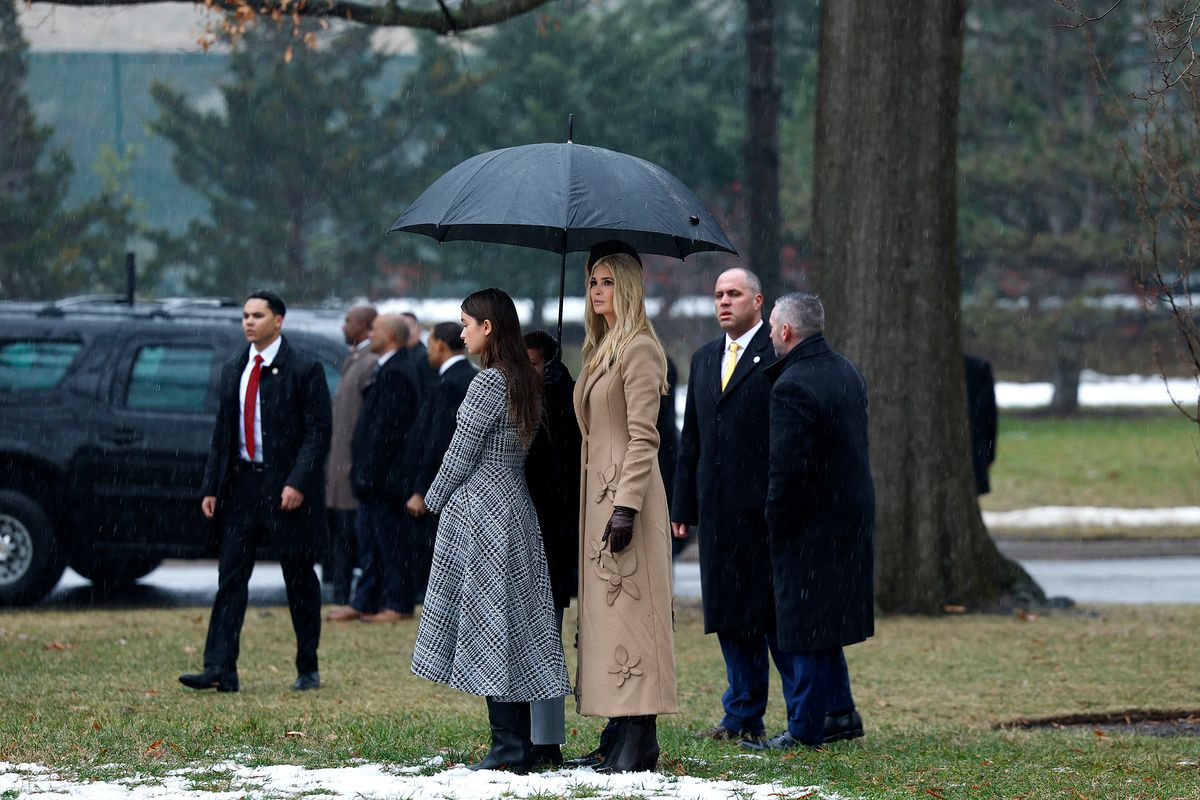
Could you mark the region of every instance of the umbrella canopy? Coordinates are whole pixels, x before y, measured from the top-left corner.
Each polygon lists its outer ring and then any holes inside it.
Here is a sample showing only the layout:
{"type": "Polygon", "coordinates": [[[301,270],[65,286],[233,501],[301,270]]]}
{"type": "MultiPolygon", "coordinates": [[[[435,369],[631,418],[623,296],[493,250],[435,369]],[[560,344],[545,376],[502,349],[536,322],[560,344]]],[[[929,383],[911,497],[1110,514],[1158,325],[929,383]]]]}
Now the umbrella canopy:
{"type": "Polygon", "coordinates": [[[643,253],[685,258],[693,253],[717,250],[737,254],[731,242],[695,194],[672,174],[652,162],[611,150],[568,142],[524,145],[487,152],[468,159],[444,174],[414,201],[389,230],[424,234],[440,241],[464,240],[501,243],[545,250],[564,254],[588,250],[592,245],[608,240],[621,240],[643,253]]]}

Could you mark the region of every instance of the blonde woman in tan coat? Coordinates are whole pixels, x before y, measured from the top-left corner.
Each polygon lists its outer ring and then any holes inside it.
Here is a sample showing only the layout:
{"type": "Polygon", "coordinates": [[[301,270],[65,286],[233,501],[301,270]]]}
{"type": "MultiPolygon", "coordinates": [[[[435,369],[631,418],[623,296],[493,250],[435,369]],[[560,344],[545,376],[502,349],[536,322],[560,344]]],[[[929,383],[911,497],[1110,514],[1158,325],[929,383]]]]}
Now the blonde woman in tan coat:
{"type": "Polygon", "coordinates": [[[666,392],[666,363],[663,348],[646,316],[640,259],[629,247],[611,242],[589,260],[583,363],[573,400],[583,439],[581,461],[578,672],[576,686],[578,714],[612,718],[598,750],[575,763],[594,764],[599,772],[654,770],[659,753],[656,732],[656,715],[677,712],[673,643],[671,549],[667,499],[657,459],[659,440],[656,425],[661,396],[666,392]]]}

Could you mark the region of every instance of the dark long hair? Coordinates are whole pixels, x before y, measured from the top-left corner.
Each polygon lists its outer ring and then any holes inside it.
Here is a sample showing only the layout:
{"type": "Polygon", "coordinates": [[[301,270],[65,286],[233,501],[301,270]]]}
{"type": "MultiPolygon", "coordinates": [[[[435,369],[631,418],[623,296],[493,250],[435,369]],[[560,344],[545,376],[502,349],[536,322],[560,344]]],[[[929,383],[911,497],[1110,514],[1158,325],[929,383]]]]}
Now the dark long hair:
{"type": "Polygon", "coordinates": [[[496,367],[505,376],[508,390],[509,417],[516,424],[523,442],[527,444],[531,441],[539,423],[541,408],[539,380],[530,362],[523,340],[515,305],[508,294],[498,288],[487,288],[469,295],[461,305],[462,311],[478,321],[491,320],[492,329],[481,357],[482,368],[496,367]]]}

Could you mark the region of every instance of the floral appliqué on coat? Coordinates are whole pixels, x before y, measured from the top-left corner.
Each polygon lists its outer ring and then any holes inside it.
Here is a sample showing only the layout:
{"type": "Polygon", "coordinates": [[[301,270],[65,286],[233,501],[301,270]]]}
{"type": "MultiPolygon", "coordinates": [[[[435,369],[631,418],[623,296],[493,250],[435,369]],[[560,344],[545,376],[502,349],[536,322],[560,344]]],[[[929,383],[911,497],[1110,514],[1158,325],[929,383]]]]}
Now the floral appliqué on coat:
{"type": "Polygon", "coordinates": [[[608,668],[607,673],[617,675],[617,686],[621,687],[628,680],[633,677],[643,676],[643,672],[638,666],[641,660],[640,656],[631,656],[623,646],[618,645],[614,653],[615,665],[608,668]]]}
{"type": "Polygon", "coordinates": [[[596,503],[602,503],[607,498],[615,500],[618,480],[616,464],[610,464],[607,468],[597,474],[600,482],[600,488],[595,500],[596,503]]]}
{"type": "Polygon", "coordinates": [[[608,606],[612,606],[619,595],[623,592],[636,601],[640,599],[640,590],[632,578],[638,567],[636,552],[632,546],[616,555],[604,549],[602,544],[594,541],[589,543],[588,552],[588,560],[593,562],[593,574],[606,583],[606,600],[608,606]]]}

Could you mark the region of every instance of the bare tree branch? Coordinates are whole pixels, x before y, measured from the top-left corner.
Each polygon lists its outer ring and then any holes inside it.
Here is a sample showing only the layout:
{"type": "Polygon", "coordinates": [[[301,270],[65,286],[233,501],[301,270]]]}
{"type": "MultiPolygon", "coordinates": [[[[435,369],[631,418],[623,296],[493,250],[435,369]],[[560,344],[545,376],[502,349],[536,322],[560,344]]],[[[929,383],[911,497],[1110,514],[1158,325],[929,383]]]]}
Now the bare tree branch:
{"type": "MultiPolygon", "coordinates": [[[[167,2],[186,3],[232,12],[245,8],[256,14],[269,14],[276,12],[304,17],[343,19],[369,26],[418,28],[445,34],[489,26],[527,12],[546,4],[550,0],[465,0],[457,9],[447,10],[443,7],[417,9],[393,0],[380,4],[356,0],[209,0],[165,0],[167,2]]],[[[144,5],[163,0],[30,0],[31,4],[44,4],[80,7],[106,7],[144,5]]]]}

